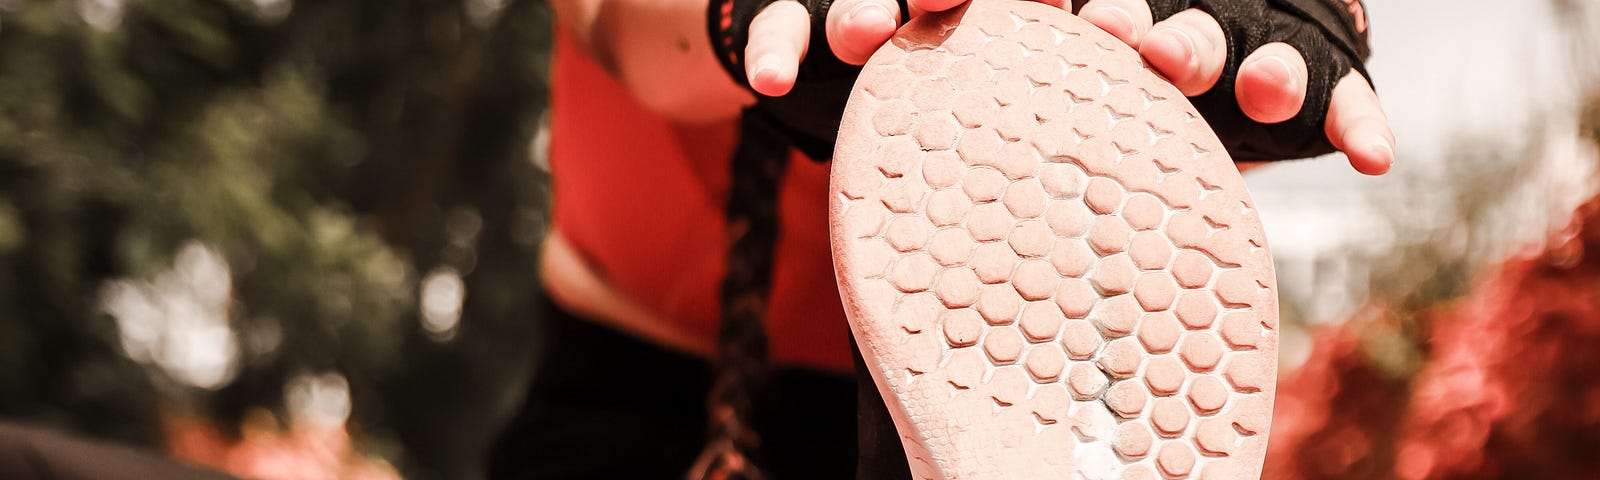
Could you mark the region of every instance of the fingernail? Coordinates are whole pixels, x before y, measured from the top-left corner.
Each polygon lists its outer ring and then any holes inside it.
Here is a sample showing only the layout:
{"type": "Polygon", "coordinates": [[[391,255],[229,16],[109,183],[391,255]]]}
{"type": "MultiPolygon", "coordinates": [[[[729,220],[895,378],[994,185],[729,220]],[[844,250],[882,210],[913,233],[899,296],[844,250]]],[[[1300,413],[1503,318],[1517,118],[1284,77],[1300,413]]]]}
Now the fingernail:
{"type": "Polygon", "coordinates": [[[1159,48],[1175,50],[1180,52],[1181,58],[1185,58],[1184,71],[1186,75],[1197,71],[1199,67],[1199,58],[1195,53],[1197,49],[1193,38],[1186,32],[1180,29],[1167,27],[1153,30],[1149,36],[1149,41],[1167,44],[1159,48]]]}
{"type": "Polygon", "coordinates": [[[1381,135],[1372,135],[1369,139],[1372,145],[1369,148],[1369,153],[1376,161],[1374,166],[1378,167],[1376,171],[1369,173],[1378,174],[1385,173],[1390,170],[1394,162],[1395,156],[1394,148],[1389,139],[1381,135]]]}
{"type": "Polygon", "coordinates": [[[1266,76],[1268,80],[1274,84],[1283,85],[1286,91],[1294,92],[1298,89],[1297,79],[1294,78],[1288,65],[1283,59],[1275,55],[1268,55],[1255,60],[1248,68],[1258,70],[1266,76]]]}
{"type": "Polygon", "coordinates": [[[1374,152],[1376,157],[1382,159],[1389,164],[1393,163],[1395,154],[1393,146],[1388,139],[1380,135],[1374,135],[1373,142],[1375,147],[1374,152]]]}
{"type": "Polygon", "coordinates": [[[1100,5],[1095,8],[1080,12],[1080,16],[1090,20],[1109,32],[1115,34],[1119,31],[1127,33],[1126,41],[1131,44],[1136,44],[1140,41],[1134,27],[1134,21],[1132,15],[1123,8],[1111,5],[1100,5]]]}
{"type": "Polygon", "coordinates": [[[778,74],[779,62],[775,55],[770,53],[761,56],[757,59],[755,64],[756,68],[752,77],[752,82],[760,82],[769,83],[775,81],[778,74]]]}
{"type": "Polygon", "coordinates": [[[872,24],[881,23],[886,20],[892,23],[893,19],[888,10],[879,4],[870,2],[865,2],[852,9],[847,15],[846,20],[854,23],[859,22],[865,24],[872,24]]]}

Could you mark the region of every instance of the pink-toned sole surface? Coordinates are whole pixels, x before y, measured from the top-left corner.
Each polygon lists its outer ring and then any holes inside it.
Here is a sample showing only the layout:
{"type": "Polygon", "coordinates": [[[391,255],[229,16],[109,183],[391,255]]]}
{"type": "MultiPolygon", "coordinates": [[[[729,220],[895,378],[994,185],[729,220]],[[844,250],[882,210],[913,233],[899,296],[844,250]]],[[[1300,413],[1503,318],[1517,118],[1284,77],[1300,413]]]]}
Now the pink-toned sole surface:
{"type": "Polygon", "coordinates": [[[872,58],[860,77],[844,117],[833,165],[830,212],[836,269],[852,329],[895,420],[916,477],[941,479],[1148,478],[1257,478],[1261,469],[1273,403],[1277,342],[1276,284],[1262,229],[1241,177],[1211,130],[1176,89],[1143,66],[1137,53],[1110,35],[1062,10],[1033,2],[976,0],[963,12],[918,17],[872,58]]]}

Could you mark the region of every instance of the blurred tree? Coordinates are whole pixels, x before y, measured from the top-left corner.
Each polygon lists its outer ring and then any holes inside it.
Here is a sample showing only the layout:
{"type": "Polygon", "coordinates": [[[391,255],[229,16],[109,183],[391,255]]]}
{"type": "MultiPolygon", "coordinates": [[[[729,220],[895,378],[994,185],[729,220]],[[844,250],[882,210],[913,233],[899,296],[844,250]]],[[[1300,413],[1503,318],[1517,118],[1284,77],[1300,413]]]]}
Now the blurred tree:
{"type": "Polygon", "coordinates": [[[543,2],[511,0],[353,0],[291,3],[287,0],[84,0],[76,1],[11,0],[0,3],[0,416],[50,423],[115,439],[157,444],[161,414],[193,410],[232,425],[257,406],[283,413],[284,385],[297,376],[336,371],[348,379],[354,423],[367,440],[414,478],[460,478],[473,475],[488,439],[521,390],[537,320],[536,254],[547,194],[531,146],[545,103],[550,14],[543,2]],[[215,385],[196,385],[128,354],[127,324],[102,309],[108,281],[157,277],[173,267],[174,254],[198,241],[226,262],[225,316],[237,357],[215,385]],[[440,308],[417,293],[424,278],[442,280],[440,308]]]}

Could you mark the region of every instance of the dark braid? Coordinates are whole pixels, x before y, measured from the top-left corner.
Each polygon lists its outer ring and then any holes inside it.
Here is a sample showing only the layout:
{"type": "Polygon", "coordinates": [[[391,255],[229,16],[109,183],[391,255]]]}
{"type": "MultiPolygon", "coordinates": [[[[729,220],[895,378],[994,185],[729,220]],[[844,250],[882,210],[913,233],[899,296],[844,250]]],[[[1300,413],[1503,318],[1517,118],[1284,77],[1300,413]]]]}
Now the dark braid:
{"type": "Polygon", "coordinates": [[[739,141],[733,156],[731,182],[726,212],[726,228],[728,245],[727,272],[720,290],[721,321],[718,332],[714,379],[709,397],[709,441],[690,474],[690,480],[758,480],[766,477],[753,461],[761,440],[752,425],[753,411],[769,365],[768,344],[764,324],[771,284],[774,253],[779,232],[778,191],[788,163],[790,143],[765,114],[756,109],[747,109],[741,117],[739,141]]]}

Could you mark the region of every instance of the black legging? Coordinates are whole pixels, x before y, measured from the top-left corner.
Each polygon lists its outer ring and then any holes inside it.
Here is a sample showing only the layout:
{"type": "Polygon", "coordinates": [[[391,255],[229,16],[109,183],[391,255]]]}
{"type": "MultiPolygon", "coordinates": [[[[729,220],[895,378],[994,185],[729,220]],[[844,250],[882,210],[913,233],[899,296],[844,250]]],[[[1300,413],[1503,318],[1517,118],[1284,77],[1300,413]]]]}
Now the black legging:
{"type": "MultiPolygon", "coordinates": [[[[682,479],[706,441],[707,421],[706,404],[711,375],[710,365],[702,359],[670,351],[553,308],[546,318],[545,349],[520,413],[507,426],[494,446],[489,471],[490,479],[682,479]]],[[[778,480],[793,478],[853,478],[856,465],[856,387],[851,376],[780,368],[773,373],[756,425],[762,435],[763,466],[778,480]]]]}

